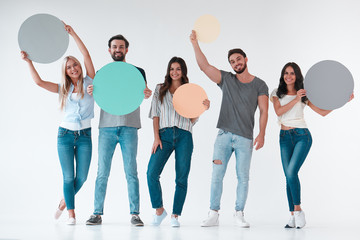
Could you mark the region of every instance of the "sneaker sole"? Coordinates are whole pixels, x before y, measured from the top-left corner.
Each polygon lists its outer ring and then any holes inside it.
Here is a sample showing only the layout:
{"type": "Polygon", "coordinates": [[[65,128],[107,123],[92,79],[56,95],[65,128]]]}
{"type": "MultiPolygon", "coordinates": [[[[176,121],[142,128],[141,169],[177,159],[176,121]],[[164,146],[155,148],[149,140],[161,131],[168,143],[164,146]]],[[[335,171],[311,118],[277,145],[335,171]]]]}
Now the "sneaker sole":
{"type": "Polygon", "coordinates": [[[138,224],[132,224],[132,226],[139,227],[140,227],[144,226],[143,222],[142,224],[140,223],[136,223],[138,224]]]}
{"type": "Polygon", "coordinates": [[[101,225],[103,223],[99,222],[101,223],[96,223],[86,222],[86,225],[101,225]]]}

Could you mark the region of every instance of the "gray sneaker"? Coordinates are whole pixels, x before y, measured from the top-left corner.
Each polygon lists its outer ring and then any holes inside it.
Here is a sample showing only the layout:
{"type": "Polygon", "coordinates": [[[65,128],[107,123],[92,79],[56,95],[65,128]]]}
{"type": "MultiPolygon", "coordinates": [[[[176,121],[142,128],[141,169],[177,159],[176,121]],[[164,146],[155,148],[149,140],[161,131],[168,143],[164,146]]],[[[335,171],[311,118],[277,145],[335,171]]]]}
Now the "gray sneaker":
{"type": "Polygon", "coordinates": [[[132,225],[135,226],[144,226],[144,224],[138,215],[132,215],[131,222],[132,225]]]}
{"type": "Polygon", "coordinates": [[[102,220],[100,215],[91,215],[89,219],[86,221],[86,225],[100,225],[102,224],[102,220]]]}

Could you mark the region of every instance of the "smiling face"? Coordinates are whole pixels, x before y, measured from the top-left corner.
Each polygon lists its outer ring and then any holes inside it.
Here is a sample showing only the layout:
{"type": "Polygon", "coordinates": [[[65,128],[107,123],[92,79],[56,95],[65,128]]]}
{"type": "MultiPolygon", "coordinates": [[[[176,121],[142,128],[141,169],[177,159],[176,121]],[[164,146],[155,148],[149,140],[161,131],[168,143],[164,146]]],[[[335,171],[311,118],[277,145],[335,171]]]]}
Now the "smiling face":
{"type": "Polygon", "coordinates": [[[176,62],[175,62],[171,64],[170,71],[170,76],[173,81],[181,81],[182,76],[182,72],[180,64],[176,62]]]}
{"type": "Polygon", "coordinates": [[[125,61],[125,57],[128,51],[127,47],[126,49],[125,41],[123,40],[113,39],[115,40],[112,40],[110,45],[109,52],[114,61],[125,61]]]}
{"type": "Polygon", "coordinates": [[[78,62],[73,59],[69,58],[67,62],[66,63],[66,68],[65,66],[66,71],[66,75],[70,77],[73,80],[78,80],[80,78],[82,71],[81,66],[78,62]]]}
{"type": "Polygon", "coordinates": [[[286,84],[289,85],[294,85],[296,81],[296,75],[294,70],[293,67],[289,66],[285,69],[284,75],[283,77],[286,84]]]}
{"type": "Polygon", "coordinates": [[[247,58],[245,58],[239,53],[234,53],[229,57],[229,61],[231,66],[236,73],[240,74],[244,72],[247,67],[247,58]]]}

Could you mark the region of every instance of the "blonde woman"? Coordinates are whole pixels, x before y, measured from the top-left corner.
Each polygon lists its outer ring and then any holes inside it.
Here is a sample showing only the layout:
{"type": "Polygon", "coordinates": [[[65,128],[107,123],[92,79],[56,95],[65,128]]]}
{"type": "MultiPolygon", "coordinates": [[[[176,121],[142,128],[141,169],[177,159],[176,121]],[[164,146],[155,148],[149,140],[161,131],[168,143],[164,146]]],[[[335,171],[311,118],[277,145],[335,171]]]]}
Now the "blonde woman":
{"type": "Polygon", "coordinates": [[[63,174],[64,199],[62,199],[55,214],[55,219],[59,218],[66,206],[69,214],[68,224],[72,225],[76,224],[75,211],[75,195],[80,189],[87,178],[89,168],[91,160],[92,149],[91,132],[91,120],[94,116],[94,100],[86,91],[87,86],[92,84],[95,72],[90,55],[84,44],[72,28],[64,23],[66,31],[72,36],[76,43],[84,58],[84,63],[86,70],[86,74],[84,74],[80,63],[75,57],[69,56],[65,57],[63,62],[61,84],[58,84],[42,80],[35,68],[31,60],[27,57],[27,53],[23,51],[21,53],[22,57],[28,64],[32,78],[37,85],[51,92],[59,94],[60,108],[65,111],[65,116],[60,125],[58,132],[58,141],[57,145],[59,158],[63,174]]]}

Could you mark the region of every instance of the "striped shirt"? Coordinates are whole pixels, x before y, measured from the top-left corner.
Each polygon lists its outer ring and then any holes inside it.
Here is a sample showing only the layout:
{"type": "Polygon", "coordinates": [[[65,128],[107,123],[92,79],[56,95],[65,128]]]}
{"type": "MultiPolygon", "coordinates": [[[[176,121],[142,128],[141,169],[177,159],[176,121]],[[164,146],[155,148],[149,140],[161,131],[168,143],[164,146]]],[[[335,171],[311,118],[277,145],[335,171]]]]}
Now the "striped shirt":
{"type": "Polygon", "coordinates": [[[168,89],[163,99],[162,104],[159,97],[159,91],[162,84],[157,84],[153,97],[149,114],[149,118],[159,117],[159,129],[170,127],[174,127],[174,126],[187,131],[192,132],[192,128],[195,123],[196,122],[192,123],[190,119],[180,116],[175,110],[173,106],[173,96],[168,89]]]}

